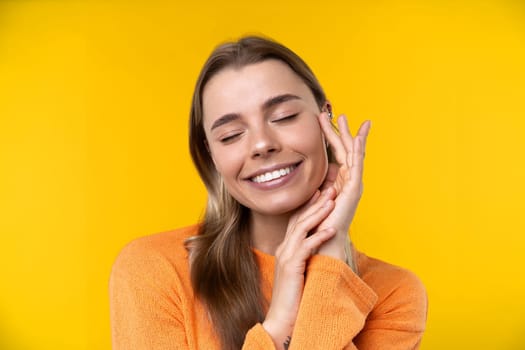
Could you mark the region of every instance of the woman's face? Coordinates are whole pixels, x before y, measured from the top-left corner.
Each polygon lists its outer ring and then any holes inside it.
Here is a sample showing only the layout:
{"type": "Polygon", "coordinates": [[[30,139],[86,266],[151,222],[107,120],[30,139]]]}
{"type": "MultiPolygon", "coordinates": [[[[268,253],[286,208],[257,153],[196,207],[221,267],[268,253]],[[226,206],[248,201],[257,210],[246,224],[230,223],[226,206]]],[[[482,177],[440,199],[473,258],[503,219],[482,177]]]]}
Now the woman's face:
{"type": "Polygon", "coordinates": [[[217,170],[221,175],[228,191],[236,200],[256,213],[263,215],[279,215],[291,212],[306,202],[321,185],[325,177],[327,169],[327,158],[323,135],[317,117],[320,112],[313,95],[304,82],[284,63],[272,59],[245,66],[240,69],[226,68],[212,77],[205,87],[203,93],[203,122],[209,149],[217,170]]]}

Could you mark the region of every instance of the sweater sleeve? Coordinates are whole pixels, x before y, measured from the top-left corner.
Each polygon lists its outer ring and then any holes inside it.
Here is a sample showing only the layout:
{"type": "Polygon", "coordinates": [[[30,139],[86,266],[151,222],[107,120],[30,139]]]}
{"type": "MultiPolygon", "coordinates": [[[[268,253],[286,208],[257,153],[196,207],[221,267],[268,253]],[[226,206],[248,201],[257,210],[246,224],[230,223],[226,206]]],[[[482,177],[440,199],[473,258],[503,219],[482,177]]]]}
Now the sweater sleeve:
{"type": "Polygon", "coordinates": [[[249,330],[246,336],[245,341],[243,345],[242,350],[269,350],[276,349],[272,339],[260,323],[258,323],[249,330]]]}
{"type": "Polygon", "coordinates": [[[113,266],[109,284],[110,300],[110,309],[113,350],[150,350],[187,349],[189,348],[185,334],[179,297],[176,292],[180,287],[177,283],[173,267],[159,254],[153,250],[146,249],[142,246],[132,242],[122,250],[113,266]]]}
{"type": "Polygon", "coordinates": [[[385,293],[385,298],[379,298],[378,294],[343,262],[329,257],[317,255],[312,257],[308,266],[305,286],[299,312],[293,334],[290,349],[326,349],[330,350],[351,349],[370,350],[374,349],[401,350],[416,349],[422,336],[426,315],[426,296],[418,279],[405,270],[407,277],[390,291],[385,293]]]}
{"type": "MultiPolygon", "coordinates": [[[[138,240],[130,243],[120,253],[113,266],[109,284],[112,345],[112,350],[165,350],[214,349],[219,348],[218,340],[215,335],[208,332],[201,333],[202,339],[197,339],[195,322],[189,317],[184,316],[193,312],[189,309],[195,306],[193,296],[184,298],[184,289],[182,281],[173,263],[155,248],[150,248],[146,240],[138,240]]],[[[249,330],[246,335],[242,350],[268,350],[275,349],[272,339],[259,322],[249,330]]]]}
{"type": "Polygon", "coordinates": [[[418,277],[409,271],[397,268],[391,271],[387,290],[381,292],[383,296],[369,315],[364,327],[354,340],[355,347],[364,350],[373,349],[403,350],[412,349],[419,349],[421,341],[426,325],[428,304],[426,290],[418,277]]]}

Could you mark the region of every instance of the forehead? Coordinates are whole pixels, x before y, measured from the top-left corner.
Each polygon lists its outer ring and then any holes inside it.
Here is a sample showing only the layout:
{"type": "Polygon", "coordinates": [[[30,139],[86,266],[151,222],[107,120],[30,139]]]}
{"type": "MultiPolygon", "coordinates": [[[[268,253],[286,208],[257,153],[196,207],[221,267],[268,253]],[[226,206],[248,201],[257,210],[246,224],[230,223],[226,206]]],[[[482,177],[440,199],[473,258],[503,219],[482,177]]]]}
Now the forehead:
{"type": "Polygon", "coordinates": [[[298,96],[306,102],[315,104],[315,100],[309,88],[297,74],[286,63],[273,59],[268,60],[238,68],[226,68],[220,71],[208,81],[203,91],[203,102],[204,124],[208,123],[224,114],[231,113],[250,113],[259,108],[269,98],[283,94],[293,94],[298,96]]]}

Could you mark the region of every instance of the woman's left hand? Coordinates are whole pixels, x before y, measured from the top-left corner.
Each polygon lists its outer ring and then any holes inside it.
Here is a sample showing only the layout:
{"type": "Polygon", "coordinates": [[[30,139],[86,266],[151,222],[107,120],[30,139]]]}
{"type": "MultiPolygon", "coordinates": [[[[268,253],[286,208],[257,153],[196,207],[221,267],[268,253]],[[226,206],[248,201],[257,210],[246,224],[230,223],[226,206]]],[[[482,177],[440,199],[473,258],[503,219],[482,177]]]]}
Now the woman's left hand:
{"type": "Polygon", "coordinates": [[[330,163],[326,179],[321,188],[322,191],[327,191],[329,196],[335,199],[335,207],[328,217],[317,228],[321,230],[331,227],[337,229],[337,234],[318,249],[318,254],[331,256],[346,261],[353,267],[353,262],[349,249],[344,248],[349,246],[348,232],[362,194],[363,188],[362,176],[366,142],[370,126],[370,120],[362,123],[355,137],[350,133],[346,116],[339,116],[337,122],[339,130],[339,135],[334,129],[327,113],[321,113],[319,118],[322,130],[331,148],[337,164],[330,163]]]}

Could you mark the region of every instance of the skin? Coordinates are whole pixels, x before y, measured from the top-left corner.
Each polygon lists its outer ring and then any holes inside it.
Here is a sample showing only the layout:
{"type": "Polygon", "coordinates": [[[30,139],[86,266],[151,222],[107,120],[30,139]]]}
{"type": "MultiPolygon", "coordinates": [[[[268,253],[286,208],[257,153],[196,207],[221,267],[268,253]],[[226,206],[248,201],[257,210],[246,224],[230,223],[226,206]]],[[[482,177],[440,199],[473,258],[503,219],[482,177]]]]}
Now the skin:
{"type": "Polygon", "coordinates": [[[346,256],[344,247],[348,240],[348,231],[362,193],[362,177],[364,152],[370,121],[363,122],[355,137],[351,136],[345,116],[338,117],[339,134],[335,132],[326,112],[321,112],[310,90],[298,76],[283,62],[271,59],[237,69],[227,68],[217,73],[206,85],[203,92],[204,127],[211,156],[230,194],[242,204],[250,209],[250,233],[253,247],[276,257],[276,264],[272,299],[263,325],[274,341],[277,348],[282,350],[293,330],[304,286],[304,274],[308,259],[315,253],[347,261],[352,258],[346,256]],[[258,175],[290,166],[293,171],[279,179],[259,184],[252,180],[258,175]],[[328,164],[325,142],[332,148],[338,164],[328,164]]]}

